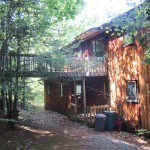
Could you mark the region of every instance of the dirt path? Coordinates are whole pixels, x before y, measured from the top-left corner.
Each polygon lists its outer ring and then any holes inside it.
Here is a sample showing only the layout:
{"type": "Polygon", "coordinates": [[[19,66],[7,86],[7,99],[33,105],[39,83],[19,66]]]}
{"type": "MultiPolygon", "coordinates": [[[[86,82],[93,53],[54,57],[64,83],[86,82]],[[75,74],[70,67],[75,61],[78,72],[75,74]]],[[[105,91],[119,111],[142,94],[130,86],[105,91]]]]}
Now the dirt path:
{"type": "Polygon", "coordinates": [[[128,133],[122,132],[120,133],[115,131],[113,132],[98,132],[91,128],[86,127],[71,121],[65,116],[50,111],[46,111],[42,109],[31,113],[26,111],[21,111],[20,116],[19,122],[17,126],[16,130],[12,131],[0,129],[0,150],[43,150],[100,150],[136,150],[145,149],[150,150],[150,141],[128,133]]]}

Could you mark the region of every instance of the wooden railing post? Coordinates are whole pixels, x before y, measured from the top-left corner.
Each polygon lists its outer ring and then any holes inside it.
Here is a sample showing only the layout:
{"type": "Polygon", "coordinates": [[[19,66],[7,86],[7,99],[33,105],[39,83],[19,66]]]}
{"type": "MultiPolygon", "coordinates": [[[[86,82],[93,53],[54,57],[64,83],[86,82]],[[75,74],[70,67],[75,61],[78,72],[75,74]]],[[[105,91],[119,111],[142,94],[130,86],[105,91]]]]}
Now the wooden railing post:
{"type": "Polygon", "coordinates": [[[78,112],[77,108],[77,104],[78,106],[77,101],[76,88],[76,82],[74,80],[74,93],[75,105],[75,119],[77,122],[77,110],[78,112]]]}
{"type": "Polygon", "coordinates": [[[84,123],[86,126],[86,95],[85,82],[85,77],[83,77],[83,97],[84,111],[84,123]]]}

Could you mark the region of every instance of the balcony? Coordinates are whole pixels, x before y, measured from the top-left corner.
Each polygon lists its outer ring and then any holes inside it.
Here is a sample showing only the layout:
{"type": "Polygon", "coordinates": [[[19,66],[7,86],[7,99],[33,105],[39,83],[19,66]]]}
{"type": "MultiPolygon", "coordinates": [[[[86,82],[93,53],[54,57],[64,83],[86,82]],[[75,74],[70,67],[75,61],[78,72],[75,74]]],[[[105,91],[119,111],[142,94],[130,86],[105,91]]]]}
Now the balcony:
{"type": "Polygon", "coordinates": [[[43,56],[43,57],[36,55],[26,54],[22,54],[18,56],[17,56],[13,54],[8,54],[10,55],[0,55],[1,61],[0,72],[6,75],[10,74],[14,76],[36,77],[47,77],[52,75],[53,73],[57,76],[72,76],[76,77],[87,76],[103,76],[107,74],[107,62],[101,57],[75,57],[55,58],[56,59],[47,56],[43,56]]]}
{"type": "Polygon", "coordinates": [[[68,57],[70,58],[66,58],[65,63],[63,70],[61,74],[63,76],[102,76],[107,75],[107,64],[105,60],[103,59],[105,58],[99,57],[68,57]]]}

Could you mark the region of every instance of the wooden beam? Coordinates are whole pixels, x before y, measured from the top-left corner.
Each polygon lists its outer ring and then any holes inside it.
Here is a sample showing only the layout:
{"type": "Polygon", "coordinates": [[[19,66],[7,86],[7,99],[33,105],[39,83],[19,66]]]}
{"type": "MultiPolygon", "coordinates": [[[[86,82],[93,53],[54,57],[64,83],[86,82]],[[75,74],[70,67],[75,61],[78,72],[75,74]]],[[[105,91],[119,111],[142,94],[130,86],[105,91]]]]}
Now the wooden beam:
{"type": "Polygon", "coordinates": [[[77,101],[76,88],[76,82],[74,80],[74,93],[75,105],[75,119],[77,122],[77,113],[78,109],[77,111],[77,105],[78,105],[77,101]]]}
{"type": "Polygon", "coordinates": [[[85,77],[83,77],[83,98],[84,112],[84,123],[86,126],[86,95],[85,82],[85,77]]]}

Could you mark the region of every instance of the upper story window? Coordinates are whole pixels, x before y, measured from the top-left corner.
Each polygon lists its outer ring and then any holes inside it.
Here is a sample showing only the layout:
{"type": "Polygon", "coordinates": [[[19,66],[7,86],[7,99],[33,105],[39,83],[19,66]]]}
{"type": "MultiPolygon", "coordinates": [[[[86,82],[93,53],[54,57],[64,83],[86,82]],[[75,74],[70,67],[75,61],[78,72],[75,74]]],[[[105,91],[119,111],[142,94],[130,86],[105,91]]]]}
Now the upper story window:
{"type": "Polygon", "coordinates": [[[82,55],[82,46],[80,45],[78,49],[78,57],[81,57],[82,55]]]}
{"type": "Polygon", "coordinates": [[[82,46],[80,45],[79,47],[74,50],[74,57],[81,57],[82,55],[82,46]]]}
{"type": "Polygon", "coordinates": [[[100,38],[96,40],[93,40],[92,42],[93,56],[102,57],[104,56],[105,45],[104,42],[105,44],[104,38],[100,38]]]}

